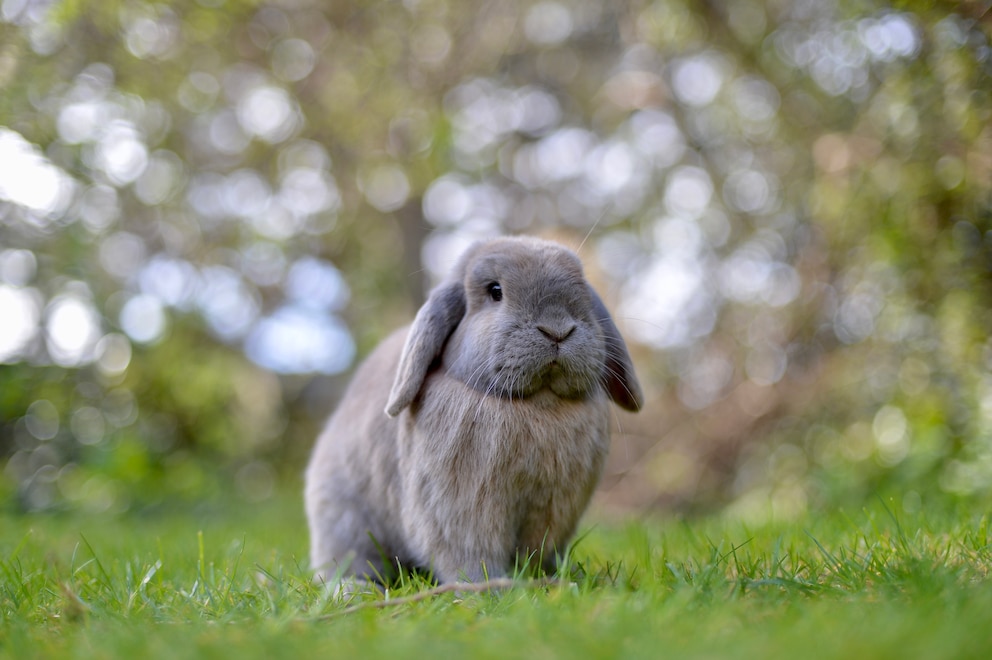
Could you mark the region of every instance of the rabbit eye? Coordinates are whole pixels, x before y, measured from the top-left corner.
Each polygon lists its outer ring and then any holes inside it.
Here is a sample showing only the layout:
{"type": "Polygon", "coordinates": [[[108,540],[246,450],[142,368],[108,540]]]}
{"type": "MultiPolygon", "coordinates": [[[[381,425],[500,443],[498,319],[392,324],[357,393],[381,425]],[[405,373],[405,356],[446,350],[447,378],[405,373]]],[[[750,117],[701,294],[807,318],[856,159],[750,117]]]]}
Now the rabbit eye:
{"type": "Polygon", "coordinates": [[[494,302],[499,302],[502,298],[502,289],[501,285],[497,282],[491,282],[486,288],[488,294],[494,302]]]}

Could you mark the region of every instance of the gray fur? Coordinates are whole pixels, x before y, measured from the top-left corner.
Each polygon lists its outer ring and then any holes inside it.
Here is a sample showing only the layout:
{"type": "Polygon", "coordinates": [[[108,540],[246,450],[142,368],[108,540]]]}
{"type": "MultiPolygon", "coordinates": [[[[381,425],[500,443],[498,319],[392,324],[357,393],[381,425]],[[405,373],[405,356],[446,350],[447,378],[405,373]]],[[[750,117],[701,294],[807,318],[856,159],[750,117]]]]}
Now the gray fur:
{"type": "Polygon", "coordinates": [[[449,279],[434,290],[410,327],[387,337],[361,367],[318,440],[306,473],[306,507],[311,533],[311,562],[326,581],[334,576],[385,577],[394,564],[431,569],[442,583],[505,576],[517,559],[535,556],[550,570],[568,543],[598,481],[609,446],[609,401],[636,411],[644,401],[625,345],[602,302],[585,280],[577,256],[557,244],[531,238],[503,238],[474,245],[461,259],[449,279]],[[502,300],[494,302],[487,287],[497,281],[502,288],[502,300]]]}

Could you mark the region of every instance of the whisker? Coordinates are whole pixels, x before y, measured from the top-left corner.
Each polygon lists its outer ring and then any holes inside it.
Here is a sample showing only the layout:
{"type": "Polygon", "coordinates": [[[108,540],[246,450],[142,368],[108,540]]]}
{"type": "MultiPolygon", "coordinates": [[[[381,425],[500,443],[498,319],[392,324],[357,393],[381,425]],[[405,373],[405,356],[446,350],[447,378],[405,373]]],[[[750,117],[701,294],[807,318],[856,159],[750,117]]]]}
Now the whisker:
{"type": "Polygon", "coordinates": [[[612,204],[607,204],[602,211],[576,249],[577,253],[581,251],[585,244],[604,218],[609,209],[612,207],[612,204]]]}

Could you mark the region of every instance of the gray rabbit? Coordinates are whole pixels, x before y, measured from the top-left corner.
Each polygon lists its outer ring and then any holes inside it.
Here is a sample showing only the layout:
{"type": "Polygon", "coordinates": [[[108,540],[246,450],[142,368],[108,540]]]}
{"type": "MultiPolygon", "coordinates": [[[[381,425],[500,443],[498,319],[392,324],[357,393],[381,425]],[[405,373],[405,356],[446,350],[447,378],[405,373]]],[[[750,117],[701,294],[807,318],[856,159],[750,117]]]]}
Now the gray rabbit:
{"type": "Polygon", "coordinates": [[[639,410],[643,400],[627,348],[603,303],[586,281],[577,255],[556,243],[517,236],[476,243],[461,258],[450,277],[431,292],[411,326],[393,333],[363,363],[318,440],[306,472],[305,501],[311,536],[311,562],[325,581],[336,575],[372,579],[388,576],[396,565],[430,570],[441,583],[506,576],[517,560],[534,560],[550,571],[568,543],[598,481],[609,446],[610,399],[627,410],[639,410]]]}

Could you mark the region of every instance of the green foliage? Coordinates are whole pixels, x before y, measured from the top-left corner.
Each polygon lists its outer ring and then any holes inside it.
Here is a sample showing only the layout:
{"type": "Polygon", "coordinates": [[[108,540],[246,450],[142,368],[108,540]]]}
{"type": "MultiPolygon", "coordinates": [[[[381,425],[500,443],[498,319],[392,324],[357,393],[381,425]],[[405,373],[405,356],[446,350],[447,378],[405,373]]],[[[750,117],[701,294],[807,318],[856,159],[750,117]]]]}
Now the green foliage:
{"type": "Polygon", "coordinates": [[[268,493],[281,472],[298,472],[318,427],[340,393],[350,366],[388,332],[410,319],[427,286],[468,240],[499,233],[537,232],[575,243],[630,343],[651,401],[639,418],[626,421],[606,480],[624,507],[706,509],[727,505],[756,518],[863,500],[880,489],[905,491],[907,511],[936,498],[985,498],[992,490],[990,291],[992,260],[992,97],[989,18],[975,2],[536,2],[327,2],[69,0],[50,4],[5,3],[0,23],[0,455],[6,463],[0,488],[26,509],[128,509],[220,492],[268,493]]]}
{"type": "Polygon", "coordinates": [[[339,600],[313,581],[304,563],[304,522],[295,498],[278,498],[249,512],[240,506],[183,515],[104,517],[5,517],[0,545],[0,654],[9,658],[41,655],[181,657],[287,657],[331,652],[366,657],[413,657],[427,653],[479,657],[656,657],[660,651],[686,657],[983,657],[992,645],[988,636],[990,543],[987,518],[964,511],[895,516],[890,505],[878,501],[862,511],[801,520],[799,524],[750,526],[723,517],[687,522],[646,521],[591,529],[572,552],[572,573],[560,583],[489,593],[443,593],[419,600],[402,600],[431,588],[422,578],[408,577],[388,590],[339,600]]]}

